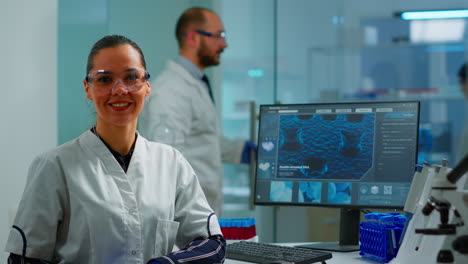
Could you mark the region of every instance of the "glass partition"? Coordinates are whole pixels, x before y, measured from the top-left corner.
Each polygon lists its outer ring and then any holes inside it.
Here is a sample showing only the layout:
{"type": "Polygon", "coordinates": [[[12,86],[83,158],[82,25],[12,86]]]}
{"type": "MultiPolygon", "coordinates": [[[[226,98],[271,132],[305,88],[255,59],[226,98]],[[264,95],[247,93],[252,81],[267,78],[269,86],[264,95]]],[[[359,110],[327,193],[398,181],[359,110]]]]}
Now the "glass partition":
{"type": "Polygon", "coordinates": [[[468,9],[467,1],[452,0],[448,1],[374,1],[364,0],[319,2],[306,0],[294,1],[278,0],[278,30],[277,35],[278,55],[278,100],[285,103],[295,103],[337,101],[388,100],[422,100],[420,152],[419,161],[440,162],[441,157],[447,157],[453,167],[457,159],[458,143],[463,121],[466,117],[465,104],[457,75],[459,68],[468,57],[466,50],[468,43],[468,18],[412,20],[403,20],[399,15],[402,11],[449,9],[468,9]]]}
{"type": "MultiPolygon", "coordinates": [[[[301,0],[294,1],[277,0],[277,30],[276,34],[277,80],[277,100],[284,103],[333,102],[358,101],[421,100],[421,119],[418,160],[439,164],[442,158],[448,158],[452,167],[458,160],[459,145],[463,124],[467,117],[467,104],[460,90],[457,73],[462,63],[468,59],[468,18],[425,20],[402,20],[398,14],[409,10],[468,9],[468,2],[456,0],[443,1],[427,0],[412,1],[354,0],[313,1],[301,0]]],[[[320,209],[309,210],[309,221],[302,228],[310,233],[311,241],[337,239],[338,214],[328,215],[320,209]]],[[[279,242],[297,240],[298,234],[294,234],[294,238],[277,228],[279,242]]],[[[290,224],[298,221],[292,217],[288,217],[282,214],[279,218],[290,224]]],[[[295,209],[294,213],[305,209],[295,209]]]]}
{"type": "MultiPolygon", "coordinates": [[[[221,63],[222,73],[222,108],[221,113],[224,136],[235,139],[251,139],[252,129],[256,129],[251,124],[251,101],[258,105],[274,102],[276,73],[275,68],[274,35],[274,1],[267,0],[253,1],[247,0],[235,1],[223,0],[221,16],[227,33],[228,47],[223,54],[221,63]]],[[[264,241],[273,241],[271,217],[267,217],[271,212],[258,213],[263,209],[257,207],[255,211],[251,204],[251,169],[246,165],[240,165],[224,164],[224,217],[256,217],[258,222],[263,222],[257,228],[264,241]]]]}
{"type": "MultiPolygon", "coordinates": [[[[397,15],[403,11],[468,8],[468,2],[459,0],[441,1],[431,0],[407,1],[343,0],[321,1],[295,0],[297,1],[278,0],[274,1],[222,1],[222,15],[229,37],[229,46],[223,58],[223,104],[222,113],[224,133],[232,137],[248,137],[249,133],[247,102],[253,100],[258,104],[361,101],[421,100],[421,121],[419,145],[419,162],[425,160],[439,163],[441,158],[448,158],[452,167],[457,160],[458,144],[466,114],[466,103],[459,88],[457,72],[462,63],[467,60],[468,34],[467,18],[419,21],[402,19],[397,15]]],[[[249,191],[249,180],[246,167],[225,165],[225,202],[227,215],[248,215],[247,204],[249,191]]],[[[302,215],[299,209],[281,209],[274,226],[283,221],[290,223],[294,220],[284,218],[285,211],[298,215],[302,215]]],[[[320,212],[323,225],[336,226],[338,221],[336,215],[320,212]]],[[[277,239],[283,242],[289,239],[288,234],[280,234],[277,239]]],[[[323,228],[330,234],[337,232],[329,228],[323,228]]],[[[313,212],[310,220],[315,220],[317,212],[313,212]]],[[[297,242],[297,236],[290,239],[297,242]]]]}

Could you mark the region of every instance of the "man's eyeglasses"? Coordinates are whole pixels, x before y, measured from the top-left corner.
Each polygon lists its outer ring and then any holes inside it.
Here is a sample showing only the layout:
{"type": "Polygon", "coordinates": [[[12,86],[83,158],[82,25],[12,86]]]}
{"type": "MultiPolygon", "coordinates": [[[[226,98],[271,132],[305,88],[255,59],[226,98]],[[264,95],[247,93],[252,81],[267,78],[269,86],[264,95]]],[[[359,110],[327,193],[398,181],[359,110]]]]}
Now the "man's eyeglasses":
{"type": "Polygon", "coordinates": [[[140,90],[143,86],[146,81],[150,79],[150,73],[144,70],[135,68],[133,69],[129,69],[117,74],[110,71],[104,70],[98,70],[90,73],[86,76],[85,80],[97,91],[103,93],[111,93],[115,88],[118,82],[122,84],[128,92],[132,92],[140,90]]]}
{"type": "Polygon", "coordinates": [[[218,40],[222,40],[226,41],[226,33],[223,31],[222,31],[215,33],[208,32],[201,30],[195,30],[195,32],[199,34],[204,36],[216,38],[218,40]]]}

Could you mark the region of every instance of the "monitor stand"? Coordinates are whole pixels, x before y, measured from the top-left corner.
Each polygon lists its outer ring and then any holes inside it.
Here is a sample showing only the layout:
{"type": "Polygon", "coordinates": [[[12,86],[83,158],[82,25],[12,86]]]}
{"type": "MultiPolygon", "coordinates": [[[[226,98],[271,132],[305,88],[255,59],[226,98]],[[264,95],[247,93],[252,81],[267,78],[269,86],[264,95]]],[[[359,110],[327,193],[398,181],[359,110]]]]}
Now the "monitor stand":
{"type": "Polygon", "coordinates": [[[312,244],[299,245],[295,247],[318,249],[320,250],[331,251],[344,252],[359,251],[359,233],[360,211],[359,209],[346,209],[342,208],[340,211],[340,238],[339,242],[320,242],[312,244]]]}

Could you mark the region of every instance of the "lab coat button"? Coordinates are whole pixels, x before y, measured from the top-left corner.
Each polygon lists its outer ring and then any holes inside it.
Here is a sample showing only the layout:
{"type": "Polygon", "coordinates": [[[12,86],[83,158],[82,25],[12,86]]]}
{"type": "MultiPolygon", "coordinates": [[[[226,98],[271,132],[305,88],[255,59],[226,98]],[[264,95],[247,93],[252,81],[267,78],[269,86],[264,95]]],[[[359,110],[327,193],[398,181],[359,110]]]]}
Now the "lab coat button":
{"type": "Polygon", "coordinates": [[[131,254],[132,252],[132,255],[136,255],[137,254],[137,250],[132,250],[131,254]]]}

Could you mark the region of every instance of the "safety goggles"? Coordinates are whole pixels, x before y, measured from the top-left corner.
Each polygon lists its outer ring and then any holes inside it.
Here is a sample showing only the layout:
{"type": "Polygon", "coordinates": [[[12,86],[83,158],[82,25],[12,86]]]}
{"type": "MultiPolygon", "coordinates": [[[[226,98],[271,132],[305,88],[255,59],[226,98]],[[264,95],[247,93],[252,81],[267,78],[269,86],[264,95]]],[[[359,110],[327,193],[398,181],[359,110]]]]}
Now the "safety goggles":
{"type": "Polygon", "coordinates": [[[195,30],[195,32],[199,34],[204,36],[213,38],[217,40],[218,41],[226,41],[226,33],[223,31],[218,32],[214,33],[209,32],[201,30],[195,30]]]}
{"type": "Polygon", "coordinates": [[[119,73],[115,73],[110,71],[104,70],[99,70],[91,72],[86,76],[85,80],[89,83],[92,88],[101,93],[110,93],[114,91],[119,83],[124,87],[126,91],[131,92],[137,91],[141,89],[145,83],[150,77],[150,73],[142,69],[132,68],[119,73]]]}

